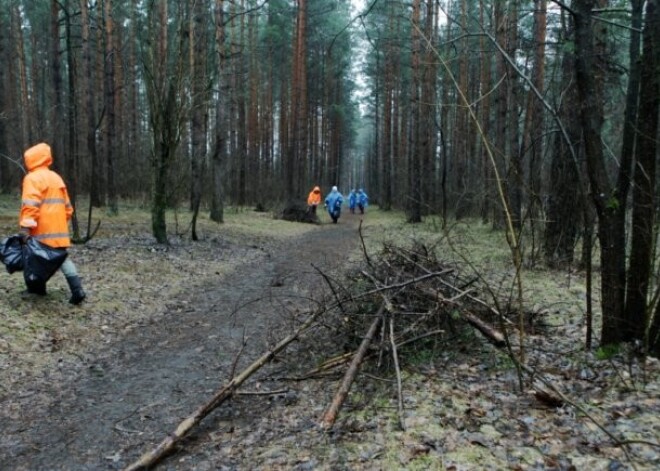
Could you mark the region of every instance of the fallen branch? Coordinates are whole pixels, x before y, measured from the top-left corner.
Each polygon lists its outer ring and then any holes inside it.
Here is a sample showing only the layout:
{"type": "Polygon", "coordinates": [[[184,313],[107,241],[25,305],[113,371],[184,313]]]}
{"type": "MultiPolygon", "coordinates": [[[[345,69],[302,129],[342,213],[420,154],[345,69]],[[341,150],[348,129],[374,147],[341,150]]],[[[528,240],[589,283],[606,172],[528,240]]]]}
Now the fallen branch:
{"type": "Polygon", "coordinates": [[[234,393],[238,396],[265,396],[282,395],[290,391],[287,389],[279,389],[281,390],[263,391],[237,391],[234,393]]]}
{"type": "Polygon", "coordinates": [[[499,331],[475,315],[466,311],[460,311],[460,315],[471,325],[478,330],[495,346],[499,348],[504,347],[506,343],[504,335],[499,331]]]}
{"type": "Polygon", "coordinates": [[[336,420],[339,411],[347,396],[351,386],[354,381],[361,363],[367,352],[368,347],[376,332],[383,318],[384,306],[381,306],[365,337],[362,342],[353,359],[332,402],[321,419],[321,427],[327,430],[332,428],[336,420]]]}
{"type": "Polygon", "coordinates": [[[325,361],[325,362],[313,369],[308,371],[300,376],[292,377],[279,378],[283,380],[301,381],[306,380],[326,372],[338,366],[340,366],[348,362],[354,354],[354,352],[348,352],[343,354],[325,361]]]}
{"type": "Polygon", "coordinates": [[[389,325],[389,329],[392,354],[396,374],[396,378],[398,402],[398,418],[401,431],[405,431],[405,429],[403,399],[402,385],[401,372],[399,364],[398,355],[395,339],[394,330],[394,323],[393,316],[390,314],[389,325]]]}
{"type": "Polygon", "coordinates": [[[164,439],[156,448],[142,455],[142,457],[124,469],[124,471],[135,471],[149,468],[169,453],[179,441],[187,435],[193,427],[200,423],[208,414],[236,393],[238,387],[263,366],[271,360],[281,351],[308,329],[325,310],[321,309],[314,313],[293,333],[281,341],[249,366],[240,374],[219,390],[215,394],[208,402],[200,407],[191,415],[180,423],[174,432],[164,439]]]}
{"type": "MultiPolygon", "coordinates": [[[[469,324],[478,330],[494,345],[499,348],[504,347],[506,343],[505,335],[498,330],[484,321],[474,314],[464,309],[459,309],[458,311],[459,315],[465,319],[469,324]]],[[[446,299],[440,294],[430,289],[424,289],[423,292],[441,302],[448,302],[456,305],[454,298],[450,299],[446,299]]]]}

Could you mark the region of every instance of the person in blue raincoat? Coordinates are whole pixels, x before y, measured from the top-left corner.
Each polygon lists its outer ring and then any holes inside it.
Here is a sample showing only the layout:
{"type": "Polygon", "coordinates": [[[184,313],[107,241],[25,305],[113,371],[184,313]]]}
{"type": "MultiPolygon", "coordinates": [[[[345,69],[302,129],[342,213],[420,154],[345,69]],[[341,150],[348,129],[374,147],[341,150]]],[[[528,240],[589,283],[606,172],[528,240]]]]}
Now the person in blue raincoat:
{"type": "Polygon", "coordinates": [[[352,189],[349,194],[348,196],[348,200],[349,208],[351,214],[355,214],[355,210],[357,202],[357,194],[355,189],[352,189]]]}
{"type": "Polygon", "coordinates": [[[337,186],[333,186],[331,192],[327,196],[325,200],[325,206],[334,224],[336,224],[340,216],[341,212],[341,207],[344,200],[342,195],[338,190],[337,186]]]}
{"type": "Polygon", "coordinates": [[[357,201],[357,205],[359,209],[361,214],[364,214],[365,210],[368,205],[368,197],[364,190],[360,188],[357,193],[356,197],[357,201]]]}

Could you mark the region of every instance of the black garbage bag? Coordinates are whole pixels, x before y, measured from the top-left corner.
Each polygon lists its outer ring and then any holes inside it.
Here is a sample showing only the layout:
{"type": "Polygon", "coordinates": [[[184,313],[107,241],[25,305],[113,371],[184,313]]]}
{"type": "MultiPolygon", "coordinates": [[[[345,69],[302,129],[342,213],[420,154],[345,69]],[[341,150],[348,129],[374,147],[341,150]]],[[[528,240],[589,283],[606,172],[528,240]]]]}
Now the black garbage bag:
{"type": "Polygon", "coordinates": [[[21,237],[18,235],[14,235],[3,239],[0,243],[0,259],[10,274],[18,271],[22,271],[24,266],[23,253],[23,247],[21,241],[21,237]]]}
{"type": "Polygon", "coordinates": [[[60,267],[67,257],[68,253],[65,248],[53,248],[39,242],[33,237],[29,237],[23,247],[24,277],[25,282],[29,289],[32,288],[37,291],[44,289],[47,282],[60,267]]]}

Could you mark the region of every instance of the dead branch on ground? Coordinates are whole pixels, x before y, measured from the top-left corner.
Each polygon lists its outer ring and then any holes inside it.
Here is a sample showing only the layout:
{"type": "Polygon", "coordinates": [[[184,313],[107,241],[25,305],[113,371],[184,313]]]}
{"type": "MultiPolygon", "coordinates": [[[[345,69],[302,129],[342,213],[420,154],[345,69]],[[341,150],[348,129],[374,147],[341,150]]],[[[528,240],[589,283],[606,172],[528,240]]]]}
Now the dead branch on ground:
{"type": "Polygon", "coordinates": [[[158,462],[172,450],[177,443],[189,433],[191,429],[201,422],[208,414],[234,395],[238,388],[242,384],[263,366],[273,359],[275,355],[285,349],[290,343],[299,338],[301,334],[311,327],[320,315],[327,311],[320,309],[310,315],[306,321],[294,332],[282,340],[270,350],[261,356],[227,384],[217,391],[211,399],[201,406],[191,415],[181,422],[172,434],[168,436],[154,449],[144,454],[136,461],[127,467],[124,471],[134,471],[146,469],[158,462]]]}
{"type": "Polygon", "coordinates": [[[321,420],[321,426],[326,430],[331,429],[335,422],[339,411],[345,400],[352,384],[355,378],[369,346],[379,326],[383,319],[384,306],[381,306],[378,312],[353,359],[335,396],[329,407],[325,412],[321,420]]]}

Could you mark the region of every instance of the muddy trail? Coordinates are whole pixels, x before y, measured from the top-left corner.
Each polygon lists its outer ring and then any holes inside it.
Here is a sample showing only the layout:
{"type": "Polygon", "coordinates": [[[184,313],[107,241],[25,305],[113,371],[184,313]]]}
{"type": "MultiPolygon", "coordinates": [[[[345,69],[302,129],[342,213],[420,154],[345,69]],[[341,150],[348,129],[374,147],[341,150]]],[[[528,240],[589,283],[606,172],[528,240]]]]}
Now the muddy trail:
{"type": "MultiPolygon", "coordinates": [[[[143,316],[147,320],[110,344],[99,346],[85,361],[58,371],[48,371],[35,383],[27,382],[12,394],[11,407],[0,407],[0,421],[3,433],[0,443],[0,470],[81,470],[122,469],[158,443],[217,389],[292,329],[294,315],[310,308],[312,297],[325,289],[322,274],[337,274],[347,264],[348,256],[360,248],[358,217],[345,217],[336,225],[326,223],[315,227],[309,233],[286,240],[274,248],[252,246],[250,256],[228,273],[211,279],[197,281],[175,298],[163,298],[162,303],[166,308],[161,315],[143,316]]],[[[161,463],[162,469],[250,469],[255,463],[249,449],[257,439],[253,432],[262,426],[267,413],[293,406],[301,394],[314,395],[322,385],[300,385],[300,391],[269,377],[284,376],[287,365],[285,361],[265,368],[246,388],[259,391],[283,391],[272,395],[240,396],[215,411],[184,442],[181,449],[161,463]],[[226,449],[229,435],[235,446],[226,449]]],[[[315,411],[307,410],[294,429],[312,428],[315,411]]],[[[257,436],[280,434],[282,430],[271,424],[257,436]]],[[[282,455],[274,452],[267,460],[282,462],[282,455]]]]}

